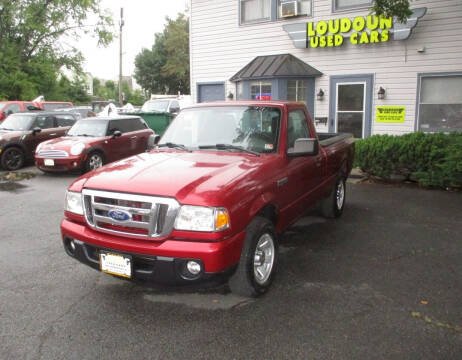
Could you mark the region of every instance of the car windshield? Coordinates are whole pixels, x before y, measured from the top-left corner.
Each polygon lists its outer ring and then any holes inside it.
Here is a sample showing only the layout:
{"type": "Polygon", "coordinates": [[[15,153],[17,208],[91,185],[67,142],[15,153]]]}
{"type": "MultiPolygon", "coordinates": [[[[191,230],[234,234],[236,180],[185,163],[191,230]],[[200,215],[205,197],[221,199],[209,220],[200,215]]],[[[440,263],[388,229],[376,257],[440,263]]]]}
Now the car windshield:
{"type": "Polygon", "coordinates": [[[167,100],[150,100],[146,102],[145,102],[141,109],[141,112],[166,112],[167,110],[169,101],[167,100]]]}
{"type": "Polygon", "coordinates": [[[202,107],[183,110],[174,120],[165,133],[159,143],[164,144],[169,143],[183,145],[189,148],[205,148],[216,147],[222,150],[226,147],[219,145],[233,145],[234,149],[228,146],[228,150],[237,150],[236,147],[260,153],[272,153],[277,151],[281,116],[280,110],[274,107],[254,106],[227,106],[223,107],[202,107]]]}
{"type": "Polygon", "coordinates": [[[97,121],[82,120],[76,122],[69,130],[67,134],[69,136],[82,136],[101,137],[106,136],[107,132],[107,126],[108,122],[99,120],[97,121]]]}
{"type": "Polygon", "coordinates": [[[13,114],[8,117],[1,123],[0,124],[0,130],[23,131],[31,130],[30,129],[32,124],[35,117],[34,116],[18,114],[13,114]]]}

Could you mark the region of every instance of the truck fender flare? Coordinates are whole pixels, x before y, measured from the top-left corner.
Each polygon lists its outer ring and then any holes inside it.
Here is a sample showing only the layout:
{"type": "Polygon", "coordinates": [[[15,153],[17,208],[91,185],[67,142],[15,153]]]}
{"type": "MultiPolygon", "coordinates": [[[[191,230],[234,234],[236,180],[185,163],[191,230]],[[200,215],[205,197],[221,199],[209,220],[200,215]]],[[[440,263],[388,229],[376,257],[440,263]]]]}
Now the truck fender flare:
{"type": "Polygon", "coordinates": [[[263,193],[256,198],[250,208],[249,215],[252,220],[256,215],[261,215],[267,218],[272,221],[275,226],[277,225],[278,215],[278,208],[274,205],[274,201],[275,195],[270,193],[263,193]]]}

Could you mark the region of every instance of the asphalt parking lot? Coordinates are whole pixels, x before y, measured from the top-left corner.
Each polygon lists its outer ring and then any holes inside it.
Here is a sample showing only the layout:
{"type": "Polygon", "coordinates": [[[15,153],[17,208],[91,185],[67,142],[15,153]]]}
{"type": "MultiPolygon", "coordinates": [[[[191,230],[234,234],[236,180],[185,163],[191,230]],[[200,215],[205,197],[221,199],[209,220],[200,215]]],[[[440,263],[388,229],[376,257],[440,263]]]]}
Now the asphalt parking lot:
{"type": "Polygon", "coordinates": [[[15,185],[0,185],[0,359],[374,359],[462,359],[462,194],[397,186],[348,183],[347,204],[342,218],[328,221],[313,214],[302,219],[282,236],[279,272],[271,291],[265,296],[254,301],[230,295],[225,286],[206,290],[170,291],[146,288],[97,272],[68,257],[62,249],[59,230],[65,189],[76,176],[54,176],[39,174],[29,167],[38,176],[15,185]]]}

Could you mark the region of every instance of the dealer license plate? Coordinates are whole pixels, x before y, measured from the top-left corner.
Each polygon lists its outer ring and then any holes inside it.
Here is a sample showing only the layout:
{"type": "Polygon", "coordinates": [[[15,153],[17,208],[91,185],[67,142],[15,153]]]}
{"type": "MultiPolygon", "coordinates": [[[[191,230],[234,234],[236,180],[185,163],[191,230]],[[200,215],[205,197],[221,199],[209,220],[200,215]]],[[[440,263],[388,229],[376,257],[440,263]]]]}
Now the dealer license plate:
{"type": "Polygon", "coordinates": [[[44,161],[44,165],[47,166],[54,166],[54,160],[52,159],[45,159],[44,161]]]}
{"type": "Polygon", "coordinates": [[[131,278],[132,272],[132,261],[131,257],[126,256],[118,254],[104,252],[100,252],[100,270],[106,273],[123,277],[127,278],[131,278]]]}

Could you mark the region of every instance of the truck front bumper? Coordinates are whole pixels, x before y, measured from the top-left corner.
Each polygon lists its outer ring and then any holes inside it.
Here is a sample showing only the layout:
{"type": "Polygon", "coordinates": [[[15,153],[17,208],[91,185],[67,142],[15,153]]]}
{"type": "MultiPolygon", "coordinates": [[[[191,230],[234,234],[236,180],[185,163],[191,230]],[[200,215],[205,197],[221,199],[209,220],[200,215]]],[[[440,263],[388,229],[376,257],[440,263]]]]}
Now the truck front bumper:
{"type": "Polygon", "coordinates": [[[64,219],[61,224],[62,239],[66,253],[77,260],[95,269],[100,271],[100,252],[102,251],[124,255],[128,255],[132,260],[132,273],[131,280],[156,284],[172,285],[174,286],[207,282],[222,282],[232,273],[239,261],[245,232],[240,233],[227,239],[217,242],[204,242],[193,240],[181,240],[169,239],[159,242],[118,237],[95,231],[87,226],[64,219]],[[191,260],[200,264],[202,271],[194,276],[186,271],[186,263],[191,260]]]}

